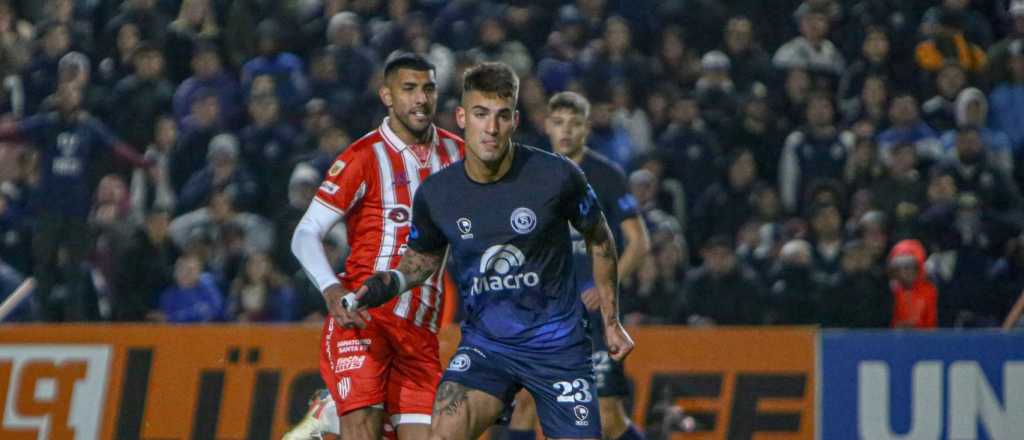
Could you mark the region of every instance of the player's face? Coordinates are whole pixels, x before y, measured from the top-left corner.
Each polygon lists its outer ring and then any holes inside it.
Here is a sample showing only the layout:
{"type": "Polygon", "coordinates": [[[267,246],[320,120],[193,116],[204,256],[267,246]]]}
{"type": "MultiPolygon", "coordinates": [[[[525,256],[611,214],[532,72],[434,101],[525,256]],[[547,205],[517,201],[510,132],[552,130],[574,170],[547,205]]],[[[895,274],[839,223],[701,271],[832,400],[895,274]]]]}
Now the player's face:
{"type": "Polygon", "coordinates": [[[511,136],[518,124],[519,117],[514,98],[503,98],[493,94],[485,94],[478,91],[470,91],[463,96],[462,105],[456,109],[456,119],[458,124],[464,131],[464,136],[468,155],[486,164],[493,164],[501,161],[509,150],[511,142],[511,136]]]}
{"type": "Polygon", "coordinates": [[[399,130],[406,131],[414,137],[421,137],[431,125],[436,108],[437,92],[435,77],[433,70],[426,71],[407,69],[399,69],[385,79],[385,83],[379,92],[381,100],[389,110],[389,116],[399,122],[399,130]]]}
{"type": "Polygon", "coordinates": [[[583,149],[590,130],[589,123],[584,115],[567,108],[555,110],[549,114],[545,122],[545,131],[554,151],[560,154],[571,157],[583,149]]]}

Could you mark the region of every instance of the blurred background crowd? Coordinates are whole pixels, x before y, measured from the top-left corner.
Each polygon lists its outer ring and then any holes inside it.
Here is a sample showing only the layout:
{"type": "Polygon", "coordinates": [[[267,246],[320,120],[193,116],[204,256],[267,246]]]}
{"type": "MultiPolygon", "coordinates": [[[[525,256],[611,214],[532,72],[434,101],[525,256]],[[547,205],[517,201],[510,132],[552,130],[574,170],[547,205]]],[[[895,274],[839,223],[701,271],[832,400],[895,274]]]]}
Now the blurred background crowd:
{"type": "MultiPolygon", "coordinates": [[[[593,102],[590,147],[622,166],[652,236],[652,250],[636,276],[622,281],[622,313],[630,324],[814,324],[833,327],[993,326],[1001,322],[1024,286],[1024,201],[1019,190],[1024,174],[1024,1],[916,0],[559,0],[498,2],[462,0],[0,0],[0,296],[10,292],[25,276],[35,276],[40,287],[15,317],[27,321],[322,321],[324,304],[289,252],[290,235],[333,159],[354,139],[377,127],[386,112],[377,96],[383,58],[396,49],[420,53],[435,64],[439,91],[437,125],[453,131],[462,70],[480,61],[504,61],[521,75],[519,142],[545,147],[546,97],[563,90],[579,91],[593,102]]],[[[340,264],[348,248],[341,226],[328,237],[331,260],[340,264]]]]}

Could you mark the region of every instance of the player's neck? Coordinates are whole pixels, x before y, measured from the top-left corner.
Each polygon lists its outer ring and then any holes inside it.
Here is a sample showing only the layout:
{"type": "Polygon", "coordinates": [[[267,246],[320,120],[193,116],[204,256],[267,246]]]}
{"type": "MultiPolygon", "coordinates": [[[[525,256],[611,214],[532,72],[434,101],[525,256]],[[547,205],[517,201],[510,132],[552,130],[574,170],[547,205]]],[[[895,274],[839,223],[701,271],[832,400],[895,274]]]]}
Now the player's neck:
{"type": "Polygon", "coordinates": [[[417,135],[409,130],[395,117],[392,116],[387,119],[387,124],[391,131],[404,143],[409,146],[417,144],[425,144],[430,142],[432,133],[431,129],[424,130],[422,134],[417,135]]]}
{"type": "Polygon", "coordinates": [[[487,163],[472,155],[467,154],[465,165],[465,170],[467,175],[472,181],[483,184],[487,184],[495,182],[499,180],[506,175],[511,168],[515,153],[516,148],[515,144],[510,144],[506,153],[501,159],[491,163],[487,163]]]}

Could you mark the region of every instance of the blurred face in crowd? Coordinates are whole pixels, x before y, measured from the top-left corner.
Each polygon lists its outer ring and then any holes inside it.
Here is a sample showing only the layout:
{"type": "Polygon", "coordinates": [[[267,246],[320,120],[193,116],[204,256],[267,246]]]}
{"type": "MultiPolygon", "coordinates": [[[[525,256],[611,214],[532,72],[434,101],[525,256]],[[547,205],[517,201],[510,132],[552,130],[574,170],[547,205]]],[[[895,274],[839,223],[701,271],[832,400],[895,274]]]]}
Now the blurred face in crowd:
{"type": "Polygon", "coordinates": [[[547,117],[545,124],[545,131],[554,151],[565,156],[572,158],[583,150],[590,128],[586,115],[569,108],[556,108],[547,117]]]}
{"type": "Polygon", "coordinates": [[[811,79],[808,73],[801,69],[792,69],[787,72],[785,84],[786,94],[790,101],[795,102],[802,102],[809,92],[811,85],[811,79]]]}
{"type": "Polygon", "coordinates": [[[841,229],[842,219],[839,211],[836,206],[827,206],[818,211],[812,220],[811,225],[817,237],[821,239],[831,239],[838,238],[841,229]]]}
{"type": "Polygon", "coordinates": [[[330,52],[326,52],[312,60],[310,70],[311,78],[315,80],[329,82],[338,80],[337,65],[334,57],[330,52]]]}
{"type": "Polygon", "coordinates": [[[698,103],[695,99],[689,98],[684,98],[675,102],[671,109],[671,114],[673,122],[684,126],[688,126],[697,120],[700,116],[700,111],[698,103]]]}
{"type": "Polygon", "coordinates": [[[850,274],[851,273],[859,273],[868,271],[872,265],[872,260],[870,252],[865,248],[867,247],[860,246],[842,253],[840,264],[843,272],[850,274]]]}
{"type": "Polygon", "coordinates": [[[339,153],[351,142],[346,132],[338,127],[331,126],[324,130],[319,139],[319,150],[333,156],[339,153]]]}
{"type": "Polygon", "coordinates": [[[667,61],[673,61],[678,62],[682,60],[686,50],[685,44],[680,34],[667,29],[662,35],[660,50],[661,58],[667,61]]]}
{"type": "Polygon", "coordinates": [[[928,199],[930,203],[950,203],[956,200],[958,193],[958,189],[955,180],[951,175],[941,174],[930,179],[927,192],[928,199]]]}
{"type": "Polygon", "coordinates": [[[122,60],[126,60],[137,47],[141,40],[141,35],[137,26],[132,23],[125,23],[119,28],[116,41],[119,53],[122,60]]]}
{"type": "Polygon", "coordinates": [[[918,267],[917,263],[913,256],[909,255],[898,255],[890,263],[889,268],[892,278],[907,288],[912,285],[917,277],[918,267]]]}
{"type": "Polygon", "coordinates": [[[134,60],[136,72],[139,77],[147,79],[151,79],[159,77],[163,71],[164,61],[162,54],[159,51],[153,50],[151,51],[146,51],[137,55],[134,60]]]}
{"type": "Polygon", "coordinates": [[[719,276],[727,274],[731,272],[735,266],[735,256],[732,249],[722,246],[714,246],[705,249],[703,253],[704,263],[712,273],[719,276]]]}
{"type": "Polygon", "coordinates": [[[57,91],[58,107],[61,112],[65,114],[72,114],[80,108],[82,101],[82,92],[80,88],[71,83],[66,83],[59,86],[57,91]]]}
{"type": "Polygon", "coordinates": [[[774,219],[778,217],[781,212],[781,202],[777,193],[774,189],[775,188],[767,187],[756,193],[755,201],[758,215],[764,219],[774,219]]]}
{"type": "Polygon", "coordinates": [[[862,48],[862,52],[867,59],[876,62],[881,62],[887,58],[890,50],[890,42],[887,34],[881,30],[875,29],[870,32],[865,38],[862,48]]]}
{"type": "Polygon", "coordinates": [[[279,114],[279,104],[275,95],[264,95],[266,96],[257,97],[253,99],[249,106],[249,111],[255,125],[260,126],[267,126],[276,122],[279,114]]]}
{"type": "Polygon", "coordinates": [[[887,85],[882,77],[874,76],[870,76],[865,79],[861,94],[862,99],[865,104],[872,106],[880,106],[884,108],[888,96],[887,85]]]}
{"type": "Polygon", "coordinates": [[[127,197],[127,187],[123,179],[119,176],[115,174],[110,174],[102,178],[98,184],[96,193],[97,203],[119,203],[127,197]]]}
{"type": "Polygon", "coordinates": [[[170,215],[166,212],[158,212],[149,213],[146,218],[145,225],[147,233],[151,240],[156,243],[163,242],[168,235],[168,229],[170,221],[170,215]]]}
{"type": "Polygon", "coordinates": [[[730,185],[734,188],[745,188],[753,182],[756,176],[756,163],[751,152],[744,150],[730,165],[728,173],[730,185]]]}
{"type": "Polygon", "coordinates": [[[176,124],[173,118],[166,117],[162,117],[157,120],[154,134],[155,144],[163,153],[168,153],[175,143],[177,135],[177,129],[176,124]]]}
{"type": "Polygon", "coordinates": [[[63,54],[70,48],[70,39],[68,29],[63,25],[56,25],[44,36],[43,43],[43,48],[46,54],[51,57],[54,58],[63,54]]]}
{"type": "Polygon", "coordinates": [[[70,21],[73,15],[74,6],[72,0],[50,0],[47,4],[47,8],[46,12],[49,19],[58,20],[56,21],[66,22],[70,21]]]}
{"type": "Polygon", "coordinates": [[[380,99],[388,109],[389,116],[396,123],[391,126],[404,141],[411,142],[413,138],[420,139],[427,135],[435,114],[438,95],[434,70],[418,70],[403,68],[399,68],[386,77],[383,85],[379,90],[380,99]]]}
{"type": "Polygon", "coordinates": [[[962,11],[966,9],[970,2],[970,0],[943,0],[942,3],[944,8],[948,10],[955,11],[962,11]]]}
{"type": "Polygon", "coordinates": [[[807,113],[807,122],[813,127],[826,127],[833,125],[834,109],[832,104],[829,99],[822,97],[816,97],[808,102],[807,113]]]}
{"type": "MultiPolygon", "coordinates": [[[[647,206],[651,204],[656,196],[656,186],[653,177],[630,177],[630,192],[637,200],[639,206],[647,206]]],[[[637,175],[635,171],[633,175],[637,175]]]]}
{"type": "Polygon", "coordinates": [[[177,260],[174,273],[176,283],[179,288],[193,288],[198,284],[202,269],[199,261],[196,257],[188,256],[183,256],[177,260]]]}
{"type": "Polygon", "coordinates": [[[212,195],[207,206],[211,219],[216,223],[220,223],[229,220],[233,213],[233,201],[231,200],[231,196],[223,192],[219,192],[212,195]]]}
{"type": "Polygon", "coordinates": [[[727,25],[725,39],[727,50],[732,53],[740,53],[745,51],[751,47],[753,35],[752,22],[746,18],[732,18],[727,25]]]}
{"type": "Polygon", "coordinates": [[[257,252],[251,255],[247,260],[245,269],[247,277],[252,281],[261,281],[271,272],[271,262],[265,253],[257,252]]]}
{"type": "Polygon", "coordinates": [[[219,118],[219,99],[214,95],[208,95],[194,102],[192,106],[192,114],[200,127],[208,127],[217,123],[219,118]]]}
{"type": "Polygon", "coordinates": [[[185,20],[190,24],[194,26],[200,25],[208,14],[209,2],[208,0],[184,0],[181,5],[179,17],[183,18],[185,20]]]}
{"type": "Polygon", "coordinates": [[[627,22],[623,19],[618,17],[610,17],[607,21],[604,33],[604,39],[606,43],[608,51],[614,53],[621,53],[626,51],[630,45],[630,29],[627,22]]]}
{"type": "Polygon", "coordinates": [[[480,38],[480,42],[484,47],[495,48],[504,42],[506,37],[506,31],[502,23],[496,18],[489,18],[482,21],[479,31],[480,38]]]}
{"type": "Polygon", "coordinates": [[[516,97],[502,97],[495,94],[485,93],[475,89],[463,94],[462,103],[456,110],[456,119],[458,124],[464,131],[467,156],[472,156],[484,164],[490,166],[496,165],[505,158],[511,143],[511,136],[519,123],[519,114],[516,108],[516,97]]]}
{"type": "Polygon", "coordinates": [[[908,173],[914,170],[916,166],[916,151],[913,144],[903,144],[895,146],[891,155],[890,167],[892,174],[898,176],[908,173]]]}
{"type": "Polygon", "coordinates": [[[919,113],[916,99],[908,95],[903,95],[894,99],[891,104],[889,114],[890,122],[895,126],[907,126],[916,122],[919,118],[919,113]]]}
{"type": "Polygon", "coordinates": [[[951,65],[943,68],[936,77],[936,86],[939,93],[943,96],[949,99],[954,99],[959,92],[965,87],[967,78],[963,70],[959,66],[951,65]]]}
{"type": "Polygon", "coordinates": [[[222,66],[220,58],[216,51],[210,50],[206,50],[196,55],[192,62],[192,68],[195,75],[200,78],[211,78],[221,73],[222,66]]]}
{"type": "Polygon", "coordinates": [[[986,121],[987,115],[984,107],[979,100],[975,99],[968,102],[966,106],[965,117],[965,124],[971,126],[982,126],[986,125],[986,121]]]}
{"type": "Polygon", "coordinates": [[[812,42],[817,42],[822,40],[828,32],[828,18],[823,14],[815,12],[809,12],[800,17],[800,33],[808,40],[812,42]]]}
{"type": "Polygon", "coordinates": [[[979,160],[984,150],[983,141],[978,130],[970,129],[958,131],[956,138],[956,143],[957,155],[961,162],[974,163],[979,160]]]}

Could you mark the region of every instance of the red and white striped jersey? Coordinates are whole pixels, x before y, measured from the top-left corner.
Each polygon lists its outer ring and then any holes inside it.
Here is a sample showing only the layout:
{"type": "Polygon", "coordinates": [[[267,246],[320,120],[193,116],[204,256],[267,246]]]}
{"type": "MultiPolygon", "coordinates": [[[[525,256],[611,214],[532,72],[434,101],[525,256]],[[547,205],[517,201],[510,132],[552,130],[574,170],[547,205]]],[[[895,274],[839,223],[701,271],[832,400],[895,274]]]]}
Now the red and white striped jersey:
{"type": "MultiPolygon", "coordinates": [[[[345,263],[345,272],[340,275],[342,286],[348,290],[356,290],[373,272],[396,268],[404,251],[411,223],[413,195],[422,181],[428,176],[461,159],[464,153],[464,141],[453,133],[434,127],[428,158],[424,162],[391,130],[386,117],[380,127],[359,139],[342,152],[330,168],[314,199],[344,216],[351,253],[345,263]]],[[[421,286],[406,292],[381,307],[392,309],[396,315],[436,332],[443,299],[443,266],[421,286]]]]}

